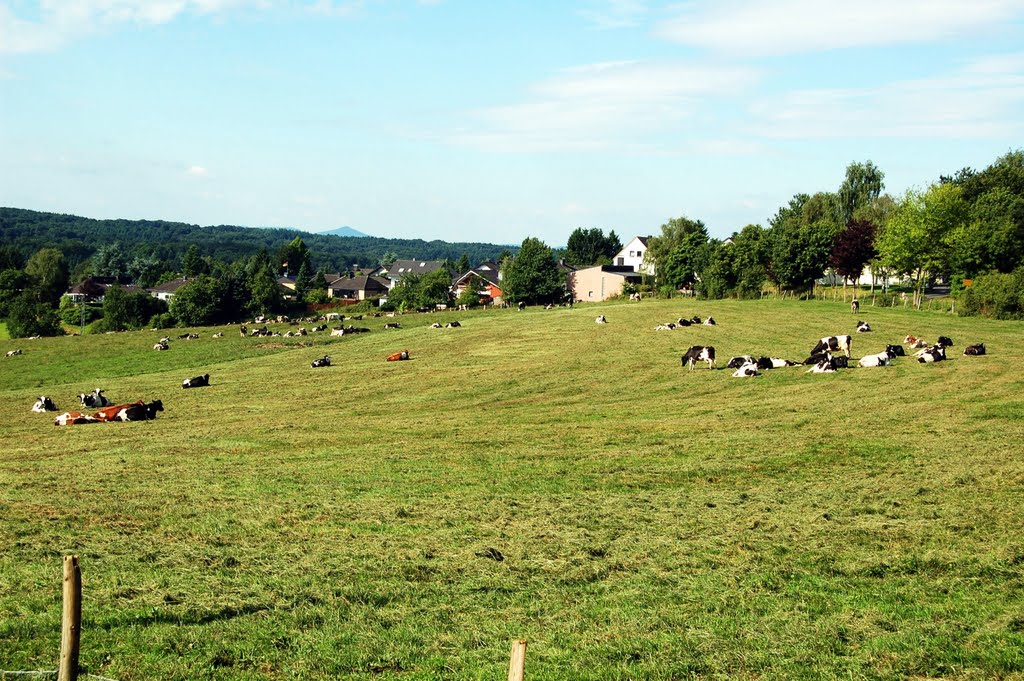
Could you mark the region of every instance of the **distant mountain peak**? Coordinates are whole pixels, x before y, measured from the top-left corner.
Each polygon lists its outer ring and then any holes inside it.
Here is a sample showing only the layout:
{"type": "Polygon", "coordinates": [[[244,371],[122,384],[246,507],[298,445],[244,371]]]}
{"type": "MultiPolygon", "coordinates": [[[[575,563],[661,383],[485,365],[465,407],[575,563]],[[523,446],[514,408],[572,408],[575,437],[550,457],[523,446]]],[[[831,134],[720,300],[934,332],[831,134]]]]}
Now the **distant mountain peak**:
{"type": "Polygon", "coordinates": [[[367,237],[368,235],[348,226],[344,226],[335,229],[321,232],[319,232],[320,234],[331,235],[346,237],[367,237]]]}

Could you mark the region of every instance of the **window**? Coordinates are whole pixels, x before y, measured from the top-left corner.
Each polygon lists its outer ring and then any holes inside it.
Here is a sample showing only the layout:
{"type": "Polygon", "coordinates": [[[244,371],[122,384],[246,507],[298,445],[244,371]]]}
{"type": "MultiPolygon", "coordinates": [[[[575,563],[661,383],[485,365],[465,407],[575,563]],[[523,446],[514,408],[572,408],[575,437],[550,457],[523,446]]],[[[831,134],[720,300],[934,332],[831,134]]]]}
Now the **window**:
{"type": "Polygon", "coordinates": [[[629,257],[635,257],[635,252],[631,250],[629,253],[629,257]]]}
{"type": "Polygon", "coordinates": [[[593,296],[593,291],[588,291],[588,297],[592,298],[593,296]]]}
{"type": "Polygon", "coordinates": [[[637,251],[636,253],[636,257],[642,257],[643,253],[642,251],[637,251]]]}

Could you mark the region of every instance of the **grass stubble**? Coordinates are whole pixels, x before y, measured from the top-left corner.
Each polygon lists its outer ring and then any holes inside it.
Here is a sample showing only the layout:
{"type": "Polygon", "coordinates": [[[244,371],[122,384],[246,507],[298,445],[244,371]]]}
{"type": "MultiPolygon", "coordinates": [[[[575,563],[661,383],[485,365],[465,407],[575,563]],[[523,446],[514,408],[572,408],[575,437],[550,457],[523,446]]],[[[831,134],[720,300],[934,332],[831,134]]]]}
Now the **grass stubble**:
{"type": "Polygon", "coordinates": [[[81,555],[85,596],[81,662],[89,671],[118,679],[502,678],[511,639],[528,639],[527,672],[534,679],[803,678],[1020,678],[1024,675],[1023,380],[1009,358],[1022,356],[1022,324],[862,307],[875,332],[854,338],[855,358],[914,335],[954,337],[954,360],[930,366],[903,357],[892,367],[807,376],[798,366],[740,382],[724,371],[684,371],[678,359],[690,344],[714,344],[722,364],[733,354],[768,354],[800,360],[820,336],[852,332],[855,320],[843,306],[828,303],[647,301],[556,309],[405,316],[402,329],[341,338],[251,339],[228,327],[226,338],[173,341],[171,352],[153,353],[154,332],[0,343],[0,351],[23,346],[26,354],[2,362],[0,417],[0,669],[54,668],[59,644],[61,555],[81,555]],[[123,401],[162,398],[166,409],[154,422],[59,428],[27,409],[38,394],[52,395],[62,410],[94,386],[123,401]],[[655,324],[691,314],[714,315],[719,325],[655,333],[655,324]],[[210,372],[210,388],[181,391],[183,377],[210,372]],[[958,352],[972,342],[986,342],[992,355],[965,359],[958,352]],[[409,348],[413,362],[384,363],[386,353],[409,348]],[[308,362],[327,351],[335,366],[313,371],[308,362]],[[462,319],[462,329],[429,329],[429,322],[462,319]]]}

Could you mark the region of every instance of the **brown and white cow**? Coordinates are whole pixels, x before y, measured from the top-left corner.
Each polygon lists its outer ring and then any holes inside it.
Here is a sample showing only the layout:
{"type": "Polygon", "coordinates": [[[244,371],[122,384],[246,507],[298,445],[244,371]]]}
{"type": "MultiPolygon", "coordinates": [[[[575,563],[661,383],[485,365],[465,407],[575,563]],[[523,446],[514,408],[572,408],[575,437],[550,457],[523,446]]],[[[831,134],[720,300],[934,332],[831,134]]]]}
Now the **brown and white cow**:
{"type": "Polygon", "coordinates": [[[386,358],[386,361],[390,362],[397,361],[410,360],[409,354],[407,350],[404,350],[399,352],[393,353],[386,358]]]}

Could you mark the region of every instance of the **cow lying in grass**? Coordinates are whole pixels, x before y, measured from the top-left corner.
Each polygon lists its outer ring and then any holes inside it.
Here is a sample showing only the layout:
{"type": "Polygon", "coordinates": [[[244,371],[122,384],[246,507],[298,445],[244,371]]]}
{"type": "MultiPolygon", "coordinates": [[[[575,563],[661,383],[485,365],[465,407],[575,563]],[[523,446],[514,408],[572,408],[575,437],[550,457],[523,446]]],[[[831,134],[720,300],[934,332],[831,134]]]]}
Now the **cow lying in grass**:
{"type": "Polygon", "coordinates": [[[331,366],[331,360],[329,355],[325,355],[324,357],[317,359],[313,360],[311,364],[311,368],[316,368],[327,367],[331,366]]]}
{"type": "Polygon", "coordinates": [[[182,383],[182,388],[185,389],[209,386],[209,373],[203,375],[185,379],[182,383]]]}
{"type": "Polygon", "coordinates": [[[879,353],[862,357],[858,362],[858,366],[863,367],[872,367],[891,366],[892,360],[896,355],[888,350],[879,353]]]}
{"type": "Polygon", "coordinates": [[[156,400],[147,404],[140,400],[134,403],[109,406],[99,410],[93,414],[92,418],[99,422],[122,421],[134,421],[151,420],[156,418],[156,412],[164,410],[161,400],[156,400]]]}
{"type": "Polygon", "coordinates": [[[963,354],[966,356],[980,356],[986,354],[986,350],[984,342],[979,344],[966,346],[963,354]]]}
{"type": "Polygon", "coordinates": [[[407,349],[399,352],[393,353],[386,358],[386,361],[390,362],[395,361],[401,361],[410,359],[407,349]]]}
{"type": "Polygon", "coordinates": [[[49,396],[40,396],[31,409],[32,412],[43,413],[47,411],[56,411],[57,408],[49,396]]]}
{"type": "Polygon", "coordinates": [[[109,406],[111,403],[103,394],[104,390],[97,388],[90,394],[80,394],[79,397],[81,405],[86,408],[95,408],[109,406]]]}
{"type": "Polygon", "coordinates": [[[819,340],[817,344],[812,348],[811,353],[812,356],[818,353],[828,352],[834,355],[841,350],[848,359],[850,356],[852,341],[852,337],[848,335],[825,337],[819,340]]]}

